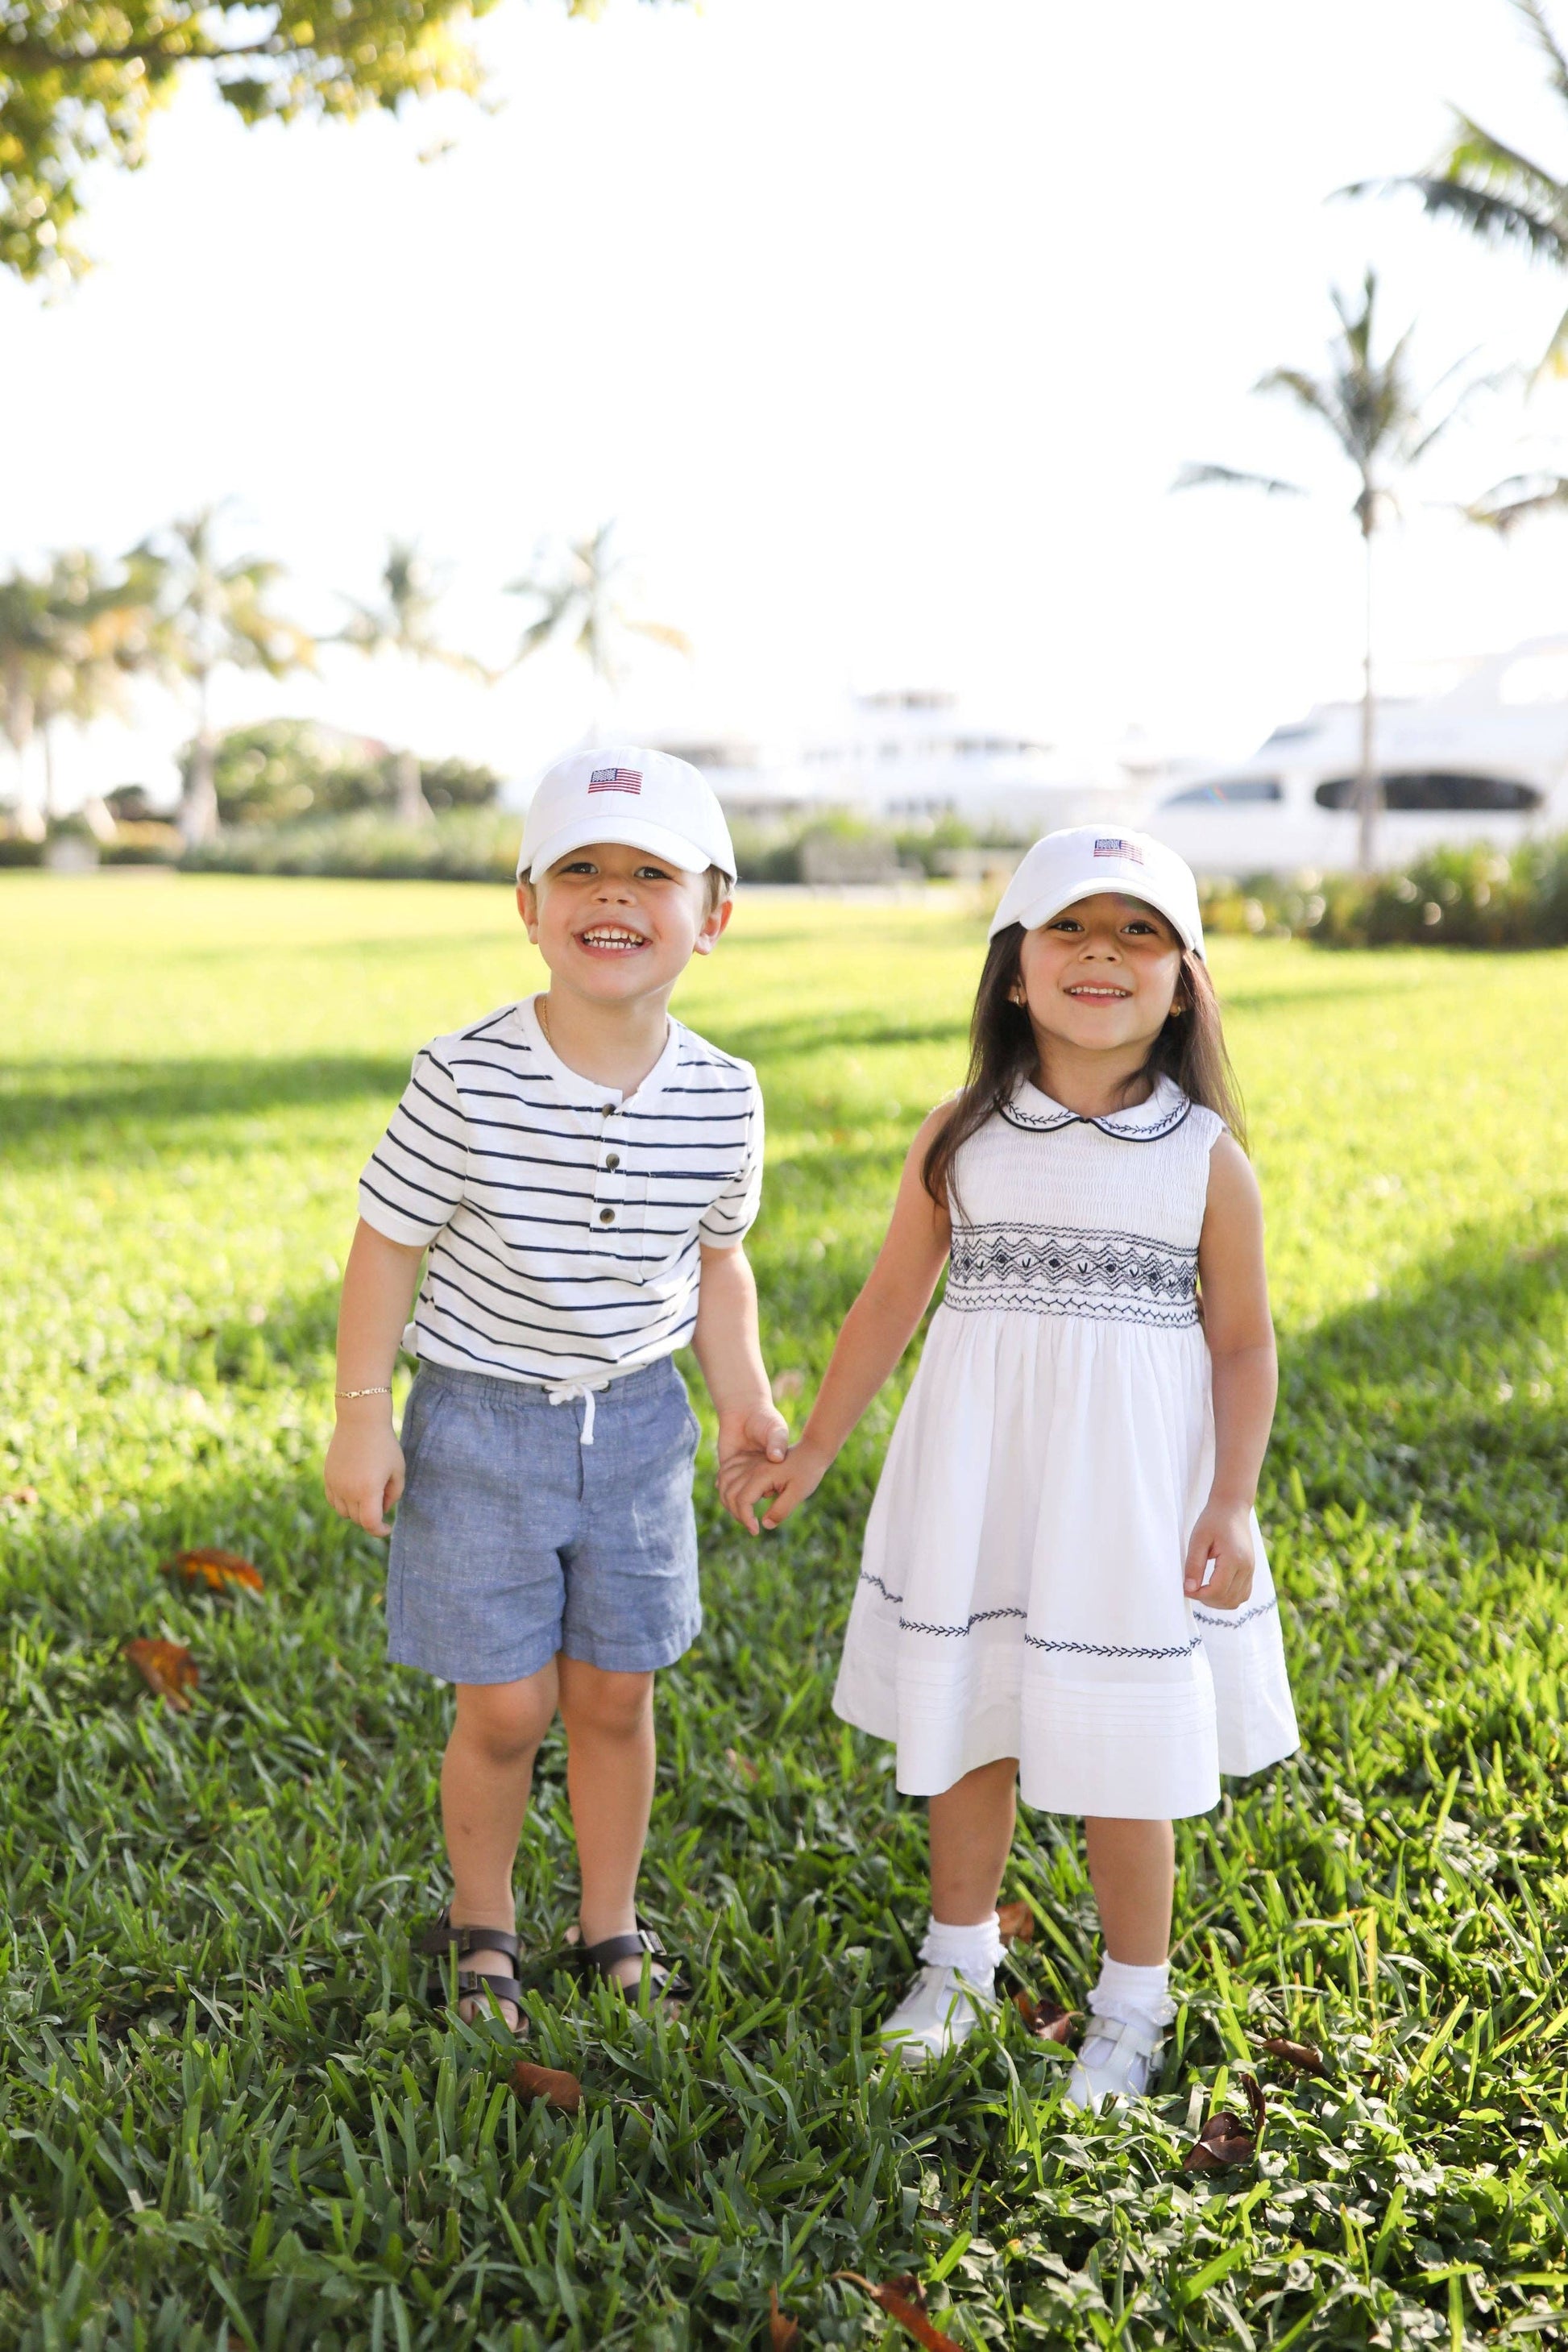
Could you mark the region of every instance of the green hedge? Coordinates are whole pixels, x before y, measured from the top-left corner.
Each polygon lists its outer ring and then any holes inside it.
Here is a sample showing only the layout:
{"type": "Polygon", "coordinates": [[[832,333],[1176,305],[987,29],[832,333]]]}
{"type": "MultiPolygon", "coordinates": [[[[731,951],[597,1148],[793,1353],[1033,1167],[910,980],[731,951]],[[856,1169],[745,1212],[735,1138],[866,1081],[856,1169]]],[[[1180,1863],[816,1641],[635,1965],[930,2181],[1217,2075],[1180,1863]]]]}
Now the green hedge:
{"type": "Polygon", "coordinates": [[[181,862],[186,870],[347,878],[420,878],[509,882],[513,878],[522,822],[516,813],[488,807],[446,811],[428,824],[406,826],[374,810],[289,825],[239,828],[225,833],[216,842],[187,852],[181,862]]]}
{"type": "Polygon", "coordinates": [[[1568,835],[1525,844],[1509,855],[1487,846],[1436,849],[1398,871],[1371,877],[1305,874],[1287,882],[1269,876],[1202,885],[1205,924],[1215,932],[1289,935],[1333,947],[1435,945],[1487,948],[1541,948],[1568,944],[1568,835]]]}

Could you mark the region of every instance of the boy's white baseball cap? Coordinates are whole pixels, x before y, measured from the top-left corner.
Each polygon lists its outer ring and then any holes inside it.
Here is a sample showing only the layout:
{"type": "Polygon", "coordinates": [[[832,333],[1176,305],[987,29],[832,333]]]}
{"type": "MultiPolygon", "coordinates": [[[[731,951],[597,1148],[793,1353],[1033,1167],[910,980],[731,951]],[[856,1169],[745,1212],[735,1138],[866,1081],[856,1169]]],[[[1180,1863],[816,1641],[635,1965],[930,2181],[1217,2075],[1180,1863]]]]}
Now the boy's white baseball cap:
{"type": "Polygon", "coordinates": [[[730,835],[720,803],[707,781],[692,764],[671,754],[623,742],[571,752],[554,763],[541,779],[527,811],[517,870],[519,880],[531,878],[574,850],[596,842],[611,842],[646,850],[653,856],[695,874],[717,865],[732,881],[738,870],[730,835]]]}
{"type": "Polygon", "coordinates": [[[1011,878],[990,925],[990,938],[1015,922],[1028,929],[1044,924],[1079,900],[1093,895],[1116,894],[1141,900],[1167,918],[1185,947],[1202,959],[1205,948],[1197,887],[1192,869],[1173,849],[1146,834],[1101,825],[1059,829],[1032,845],[1011,878]]]}

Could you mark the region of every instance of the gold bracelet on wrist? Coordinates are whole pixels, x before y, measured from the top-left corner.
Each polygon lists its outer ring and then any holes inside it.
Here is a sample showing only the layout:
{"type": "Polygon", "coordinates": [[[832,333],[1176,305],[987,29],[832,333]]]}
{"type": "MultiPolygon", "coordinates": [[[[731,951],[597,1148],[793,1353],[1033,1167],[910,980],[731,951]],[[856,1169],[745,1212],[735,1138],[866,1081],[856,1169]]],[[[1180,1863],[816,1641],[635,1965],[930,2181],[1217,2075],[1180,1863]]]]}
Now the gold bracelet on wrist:
{"type": "Polygon", "coordinates": [[[390,1386],[379,1385],[370,1387],[349,1389],[334,1389],[334,1396],[339,1399],[352,1400],[368,1396],[382,1395],[391,1396],[393,1392],[390,1386]]]}

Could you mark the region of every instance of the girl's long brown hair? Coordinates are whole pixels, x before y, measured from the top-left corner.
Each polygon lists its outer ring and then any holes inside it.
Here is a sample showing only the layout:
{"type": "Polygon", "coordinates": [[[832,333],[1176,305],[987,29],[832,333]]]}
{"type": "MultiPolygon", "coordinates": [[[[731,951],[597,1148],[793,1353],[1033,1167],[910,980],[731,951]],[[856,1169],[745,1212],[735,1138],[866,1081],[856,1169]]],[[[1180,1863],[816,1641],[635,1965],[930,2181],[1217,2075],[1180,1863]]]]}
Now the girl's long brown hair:
{"type": "MultiPolygon", "coordinates": [[[[952,1168],[960,1148],[1038,1071],[1038,1050],[1026,1009],[1013,1001],[1025,929],[1014,923],[992,940],[980,981],[971,1024],[971,1051],[967,1077],[925,1154],[921,1174],[926,1190],[940,1207],[948,1208],[953,1191],[952,1168]]],[[[1224,1041],[1218,1002],[1205,963],[1185,948],[1172,1009],[1142,1066],[1127,1080],[1127,1090],[1168,1076],[1191,1100],[1215,1112],[1245,1150],[1246,1129],[1240,1095],[1224,1041]]]]}

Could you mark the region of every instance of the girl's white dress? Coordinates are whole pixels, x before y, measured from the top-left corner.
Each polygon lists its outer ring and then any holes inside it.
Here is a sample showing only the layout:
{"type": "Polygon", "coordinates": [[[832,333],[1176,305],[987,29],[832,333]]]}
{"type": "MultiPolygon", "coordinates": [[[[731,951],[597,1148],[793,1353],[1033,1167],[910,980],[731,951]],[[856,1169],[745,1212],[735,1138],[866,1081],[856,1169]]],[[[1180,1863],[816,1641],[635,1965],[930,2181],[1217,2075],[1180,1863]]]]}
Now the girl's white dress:
{"type": "Polygon", "coordinates": [[[1182,1592],[1185,1546],[1213,1475],[1210,1361],[1196,1303],[1196,1261],[1212,1149],[1223,1122],[1163,1078],[1146,1104],[1098,1120],[1079,1118],[1027,1084],[961,1149],[955,1166],[948,1285],[893,1435],[873,1505],[834,1704],[848,1723],[897,1743],[897,1786],[908,1794],[936,1794],[981,1764],[1016,1755],[1026,1802],[1062,1813],[1160,1819],[1200,1813],[1218,1802],[1220,1772],[1251,1773],[1289,1755],[1299,1743],[1272,1581],[1255,1519],[1258,1567],[1250,1599],[1230,1612],[1190,1603],[1182,1592]]]}

